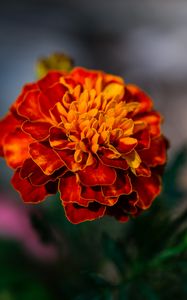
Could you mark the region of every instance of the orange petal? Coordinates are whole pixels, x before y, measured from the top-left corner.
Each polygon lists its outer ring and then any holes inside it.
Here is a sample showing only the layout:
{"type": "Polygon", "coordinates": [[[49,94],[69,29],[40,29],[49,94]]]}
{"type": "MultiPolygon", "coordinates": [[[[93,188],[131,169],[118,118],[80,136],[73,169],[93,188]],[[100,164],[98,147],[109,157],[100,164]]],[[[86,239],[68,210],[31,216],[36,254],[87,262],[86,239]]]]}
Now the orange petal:
{"type": "Polygon", "coordinates": [[[126,90],[125,97],[127,102],[139,102],[140,105],[139,106],[136,110],[136,114],[139,113],[147,112],[151,110],[153,105],[152,102],[152,101],[147,94],[138,87],[137,86],[132,84],[128,84],[127,86],[126,84],[126,90]]]}
{"type": "Polygon", "coordinates": [[[24,202],[31,203],[37,203],[42,201],[47,196],[47,192],[45,186],[36,187],[32,186],[28,180],[26,179],[21,179],[19,172],[20,172],[20,169],[17,169],[12,179],[12,183],[14,187],[21,195],[24,201],[24,202]]]}
{"type": "Polygon", "coordinates": [[[121,157],[117,158],[118,159],[113,158],[109,158],[108,155],[108,149],[103,147],[102,146],[99,150],[98,155],[99,158],[103,163],[104,164],[111,167],[118,168],[125,170],[127,170],[129,167],[125,159],[121,157]]]}
{"type": "Polygon", "coordinates": [[[20,128],[16,128],[16,129],[5,136],[4,141],[4,155],[6,159],[9,166],[13,168],[16,168],[22,165],[25,159],[27,159],[29,155],[29,144],[34,141],[33,140],[30,136],[23,132],[22,132],[20,128]]]}
{"type": "Polygon", "coordinates": [[[59,185],[60,197],[64,204],[65,203],[76,203],[83,206],[88,206],[89,202],[88,200],[82,199],[81,198],[81,188],[79,183],[75,174],[68,172],[65,176],[60,179],[59,185]]]}
{"type": "Polygon", "coordinates": [[[46,175],[50,175],[55,172],[58,168],[59,169],[64,166],[64,164],[56,152],[51,148],[41,143],[35,142],[37,143],[34,143],[30,144],[30,151],[29,151],[32,158],[35,162],[42,170],[46,175]]]}
{"type": "Polygon", "coordinates": [[[90,221],[103,217],[104,214],[106,209],[105,207],[100,205],[97,203],[90,203],[88,207],[83,207],[76,204],[69,203],[64,205],[65,213],[67,218],[71,223],[76,224],[87,221],[90,221]]]}
{"type": "Polygon", "coordinates": [[[95,201],[99,203],[104,205],[111,206],[115,204],[117,202],[118,198],[110,197],[104,197],[103,192],[102,194],[101,187],[99,186],[92,186],[94,187],[84,186],[82,184],[81,193],[81,197],[85,199],[95,201]]]}
{"type": "Polygon", "coordinates": [[[149,167],[143,162],[142,161],[138,168],[134,169],[134,172],[136,176],[144,176],[148,177],[151,176],[151,171],[149,167]]]}
{"type": "Polygon", "coordinates": [[[101,75],[101,72],[97,71],[88,70],[84,68],[78,67],[74,68],[70,73],[71,77],[75,80],[77,84],[79,84],[83,85],[85,83],[85,79],[88,78],[89,78],[95,83],[97,78],[100,73],[101,75]]]}
{"type": "Polygon", "coordinates": [[[9,133],[12,131],[14,131],[17,126],[19,127],[20,123],[20,121],[19,121],[14,117],[12,113],[8,113],[6,117],[5,117],[1,120],[0,121],[0,156],[2,156],[4,155],[3,151],[3,147],[4,137],[9,133]]]}
{"type": "Polygon", "coordinates": [[[153,201],[158,195],[161,191],[161,187],[160,180],[159,176],[152,173],[153,174],[149,177],[145,177],[139,176],[138,177],[132,176],[131,181],[132,179],[132,184],[134,189],[138,194],[139,199],[136,205],[142,209],[146,209],[150,207],[153,201]]]}
{"type": "Polygon", "coordinates": [[[78,172],[80,180],[82,184],[87,186],[104,185],[108,185],[113,184],[116,179],[116,173],[114,169],[107,166],[98,161],[96,165],[89,166],[85,168],[85,169],[78,172]]]}
{"type": "Polygon", "coordinates": [[[118,141],[118,143],[116,147],[119,152],[125,154],[131,152],[136,146],[138,142],[137,141],[135,138],[127,137],[123,137],[125,138],[120,138],[118,141]]]}
{"type": "Polygon", "coordinates": [[[68,141],[66,134],[63,132],[62,128],[52,127],[50,130],[50,144],[53,148],[61,150],[62,149],[75,149],[75,142],[72,142],[68,141]]]}
{"type": "Polygon", "coordinates": [[[152,137],[156,137],[156,136],[160,135],[160,130],[161,118],[160,114],[154,111],[147,113],[140,117],[138,120],[141,120],[147,123],[149,127],[150,133],[150,134],[152,137]]]}
{"type": "Polygon", "coordinates": [[[144,162],[149,166],[153,167],[159,165],[161,165],[165,163],[167,158],[166,155],[166,141],[164,137],[162,136],[159,137],[151,140],[150,148],[145,150],[139,151],[139,154],[143,162],[144,162]]]}
{"type": "Polygon", "coordinates": [[[116,180],[112,185],[104,186],[103,185],[102,189],[104,196],[109,197],[117,197],[123,194],[130,194],[132,191],[132,187],[130,179],[128,175],[122,171],[118,171],[116,180]]]}
{"type": "Polygon", "coordinates": [[[40,109],[39,100],[40,95],[40,91],[35,90],[37,91],[32,91],[26,94],[25,98],[24,99],[19,105],[17,109],[19,114],[32,121],[37,120],[37,121],[45,119],[45,117],[42,113],[40,109]]]}
{"type": "Polygon", "coordinates": [[[22,129],[27,133],[31,135],[31,137],[37,140],[41,140],[46,139],[49,135],[49,130],[51,126],[51,124],[46,122],[42,122],[36,121],[33,122],[29,121],[25,121],[22,126],[22,129]]]}
{"type": "Polygon", "coordinates": [[[56,154],[57,152],[58,154],[59,155],[61,159],[70,171],[75,172],[80,169],[80,164],[75,162],[74,159],[74,152],[76,151],[68,149],[64,149],[62,150],[56,150],[56,154]]]}

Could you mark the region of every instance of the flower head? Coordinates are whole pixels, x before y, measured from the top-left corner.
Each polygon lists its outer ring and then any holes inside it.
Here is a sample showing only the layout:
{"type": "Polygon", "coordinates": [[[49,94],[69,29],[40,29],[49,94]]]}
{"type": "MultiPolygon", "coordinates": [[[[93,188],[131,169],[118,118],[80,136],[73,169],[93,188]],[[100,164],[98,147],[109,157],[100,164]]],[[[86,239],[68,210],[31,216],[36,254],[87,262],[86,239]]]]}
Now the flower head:
{"type": "Polygon", "coordinates": [[[135,85],[125,84],[122,78],[98,71],[88,70],[81,68],[74,68],[71,72],[50,71],[45,77],[34,83],[26,85],[18,98],[11,108],[8,114],[0,123],[0,129],[2,133],[0,140],[0,154],[5,157],[7,164],[15,170],[12,180],[13,185],[20,193],[24,201],[28,203],[37,203],[43,200],[48,194],[55,194],[58,190],[67,218],[73,223],[78,223],[88,220],[93,220],[109,214],[121,221],[127,221],[130,216],[136,216],[143,210],[149,208],[156,196],[161,192],[161,173],[166,160],[166,140],[160,132],[161,115],[153,109],[153,104],[150,98],[135,85]]]}

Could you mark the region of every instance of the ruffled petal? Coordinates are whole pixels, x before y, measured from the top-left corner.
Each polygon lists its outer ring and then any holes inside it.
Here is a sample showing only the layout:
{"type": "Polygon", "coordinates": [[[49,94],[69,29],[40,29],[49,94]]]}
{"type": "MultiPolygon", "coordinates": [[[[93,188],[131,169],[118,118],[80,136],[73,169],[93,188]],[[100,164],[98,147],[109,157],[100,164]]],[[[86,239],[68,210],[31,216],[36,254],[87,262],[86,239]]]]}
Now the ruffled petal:
{"type": "Polygon", "coordinates": [[[87,221],[90,221],[103,217],[104,214],[106,209],[105,207],[100,205],[97,203],[90,203],[88,207],[83,207],[76,204],[68,203],[69,204],[65,204],[64,207],[65,213],[67,218],[71,223],[76,224],[87,221]]]}
{"type": "Polygon", "coordinates": [[[150,133],[148,129],[146,128],[143,130],[138,131],[135,135],[134,133],[134,136],[137,140],[138,142],[138,146],[137,144],[136,150],[139,150],[149,148],[150,144],[150,133]]]}
{"type": "Polygon", "coordinates": [[[36,90],[32,91],[29,91],[31,92],[27,93],[23,101],[21,102],[17,108],[19,114],[24,117],[30,120],[30,121],[34,121],[45,120],[45,118],[44,114],[42,114],[39,103],[40,91],[36,90]]]}
{"type": "Polygon", "coordinates": [[[142,161],[146,163],[148,166],[153,167],[159,165],[161,165],[165,163],[167,158],[166,153],[166,141],[164,137],[162,136],[159,137],[151,140],[150,148],[138,152],[140,156],[142,161]]]}
{"type": "Polygon", "coordinates": [[[33,140],[30,136],[23,132],[22,132],[20,128],[19,127],[5,136],[3,143],[4,149],[3,147],[5,158],[9,166],[13,168],[16,168],[22,165],[24,161],[28,158],[29,154],[29,144],[34,141],[33,140]]]}
{"type": "Polygon", "coordinates": [[[105,197],[103,194],[100,186],[91,186],[93,187],[87,186],[83,186],[82,184],[81,193],[81,197],[85,199],[95,201],[99,203],[104,205],[111,206],[115,204],[117,202],[118,198],[114,197],[105,197]]]}
{"type": "Polygon", "coordinates": [[[60,197],[64,204],[65,203],[76,203],[82,206],[88,206],[88,205],[90,201],[81,198],[81,187],[75,174],[68,172],[64,177],[60,179],[59,183],[59,187],[60,197]]]}
{"type": "Polygon", "coordinates": [[[87,186],[104,185],[109,185],[113,184],[116,179],[116,173],[114,169],[107,166],[101,163],[102,162],[97,162],[97,164],[90,166],[86,167],[85,169],[78,172],[80,180],[82,184],[87,186]]]}
{"type": "Polygon", "coordinates": [[[55,152],[59,155],[61,159],[69,170],[73,172],[75,172],[79,170],[80,168],[80,164],[75,162],[74,159],[74,155],[75,151],[68,149],[65,149],[61,150],[55,150],[55,152]]]}
{"type": "Polygon", "coordinates": [[[58,82],[59,82],[60,78],[61,77],[62,77],[64,73],[63,72],[49,71],[46,76],[45,76],[37,82],[38,87],[40,90],[45,92],[46,90],[54,84],[58,82]]]}
{"type": "Polygon", "coordinates": [[[118,171],[116,181],[112,184],[107,186],[103,186],[102,189],[104,196],[109,197],[117,197],[123,194],[130,194],[132,191],[132,187],[131,182],[129,177],[126,173],[122,171],[118,171]]]}
{"type": "Polygon", "coordinates": [[[138,143],[137,139],[130,137],[123,137],[125,138],[120,138],[116,147],[119,152],[125,154],[130,152],[135,148],[138,143]]]}
{"type": "Polygon", "coordinates": [[[148,95],[138,87],[137,86],[132,84],[128,84],[127,86],[126,84],[126,89],[125,98],[127,102],[137,102],[139,103],[139,107],[136,109],[135,114],[139,114],[145,112],[147,112],[151,110],[153,105],[152,101],[148,95]]]}
{"type": "Polygon", "coordinates": [[[158,175],[153,174],[149,177],[145,177],[139,176],[138,177],[132,176],[132,178],[131,178],[134,190],[137,192],[139,199],[137,203],[137,206],[144,210],[150,207],[153,201],[156,197],[161,191],[161,186],[160,179],[158,175]]]}
{"type": "Polygon", "coordinates": [[[38,187],[34,187],[27,179],[22,179],[20,176],[20,169],[17,169],[12,179],[12,183],[14,187],[21,195],[25,203],[37,203],[42,201],[47,196],[47,192],[45,186],[38,187]]]}
{"type": "Polygon", "coordinates": [[[41,122],[35,121],[33,122],[29,121],[25,121],[22,126],[23,131],[24,131],[29,134],[30,134],[32,138],[38,140],[42,140],[46,139],[49,135],[49,130],[51,126],[51,124],[47,122],[41,122]]]}
{"type": "Polygon", "coordinates": [[[0,152],[0,156],[4,156],[3,146],[4,142],[4,137],[11,132],[15,130],[15,128],[20,126],[20,121],[15,118],[12,113],[8,113],[6,117],[5,117],[1,120],[0,121],[0,152]]]}
{"type": "Polygon", "coordinates": [[[30,148],[29,152],[31,156],[34,161],[42,170],[46,175],[50,175],[56,171],[58,169],[59,169],[64,166],[64,163],[63,162],[55,151],[51,148],[41,143],[35,142],[37,143],[32,143],[29,148],[30,148]]]}
{"type": "Polygon", "coordinates": [[[62,128],[54,127],[53,126],[50,130],[50,143],[51,147],[61,150],[62,149],[75,149],[75,142],[72,142],[68,141],[67,137],[62,128]]]}
{"type": "Polygon", "coordinates": [[[160,125],[162,120],[160,114],[154,111],[150,112],[149,112],[143,115],[138,119],[141,120],[147,123],[149,127],[150,135],[153,137],[159,136],[160,134],[160,125]]]}

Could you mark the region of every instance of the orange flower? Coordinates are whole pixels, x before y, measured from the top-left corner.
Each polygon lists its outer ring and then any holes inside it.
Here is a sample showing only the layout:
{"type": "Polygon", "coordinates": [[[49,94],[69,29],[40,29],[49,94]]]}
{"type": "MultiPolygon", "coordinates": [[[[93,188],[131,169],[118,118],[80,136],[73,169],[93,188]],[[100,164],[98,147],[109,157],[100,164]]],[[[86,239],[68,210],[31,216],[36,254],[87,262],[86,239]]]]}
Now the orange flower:
{"type": "Polygon", "coordinates": [[[134,85],[124,83],[122,78],[104,73],[100,71],[92,71],[81,68],[74,68],[70,73],[51,71],[43,78],[35,83],[26,85],[21,94],[11,108],[9,113],[0,123],[0,154],[5,157],[7,164],[15,170],[12,180],[13,185],[20,193],[25,203],[37,203],[43,200],[48,194],[55,194],[58,190],[68,220],[73,223],[77,223],[102,217],[106,215],[114,216],[120,221],[127,221],[129,216],[136,216],[143,210],[149,208],[156,196],[161,192],[161,173],[166,160],[166,140],[160,132],[161,117],[153,108],[152,101],[144,92],[134,85]]]}

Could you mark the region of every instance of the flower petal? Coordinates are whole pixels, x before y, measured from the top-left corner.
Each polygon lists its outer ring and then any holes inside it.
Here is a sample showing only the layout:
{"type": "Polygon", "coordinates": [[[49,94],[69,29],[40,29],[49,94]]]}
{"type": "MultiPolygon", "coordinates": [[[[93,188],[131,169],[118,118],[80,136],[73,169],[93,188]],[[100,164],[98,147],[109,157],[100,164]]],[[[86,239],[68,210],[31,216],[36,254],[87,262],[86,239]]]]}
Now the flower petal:
{"type": "Polygon", "coordinates": [[[65,203],[76,203],[82,206],[88,206],[88,205],[90,201],[81,198],[81,187],[75,174],[68,172],[64,177],[60,179],[59,183],[59,187],[60,197],[64,204],[65,203]]]}
{"type": "Polygon", "coordinates": [[[142,161],[143,161],[149,166],[153,167],[155,166],[164,164],[166,161],[166,141],[164,137],[162,136],[159,137],[151,140],[150,148],[138,152],[140,156],[142,161]]]}
{"type": "Polygon", "coordinates": [[[137,139],[130,137],[123,137],[118,140],[118,143],[116,147],[119,152],[125,154],[130,152],[135,148],[138,143],[137,139]]]}
{"type": "Polygon", "coordinates": [[[47,122],[34,121],[34,122],[29,121],[25,121],[22,126],[23,131],[24,131],[29,134],[30,134],[33,139],[40,140],[46,139],[49,135],[49,130],[51,126],[51,124],[47,122]]]}
{"type": "Polygon", "coordinates": [[[150,144],[150,134],[148,129],[146,128],[143,130],[138,131],[135,135],[134,133],[134,136],[137,140],[138,142],[138,146],[137,144],[136,150],[139,150],[149,148],[150,144]]]}
{"type": "Polygon", "coordinates": [[[147,123],[149,127],[151,137],[155,137],[160,135],[160,125],[162,120],[160,114],[154,111],[150,112],[149,112],[143,115],[138,119],[141,120],[147,123]]]}
{"type": "Polygon", "coordinates": [[[62,128],[54,127],[53,126],[50,130],[50,144],[53,148],[61,150],[62,149],[75,149],[75,142],[72,142],[68,141],[67,137],[62,128]]]}
{"type": "Polygon", "coordinates": [[[105,207],[100,205],[97,203],[90,203],[88,207],[83,207],[76,204],[68,203],[69,204],[65,204],[64,207],[65,213],[67,218],[71,223],[76,224],[87,221],[90,221],[103,217],[104,214],[106,209],[105,207]]]}
{"type": "Polygon", "coordinates": [[[38,84],[39,89],[43,91],[45,91],[54,84],[58,82],[59,82],[60,78],[61,77],[63,76],[63,72],[49,71],[46,76],[45,76],[37,82],[38,84]]]}
{"type": "Polygon", "coordinates": [[[5,136],[3,144],[4,148],[4,152],[5,158],[6,159],[9,166],[13,168],[16,168],[22,165],[25,159],[27,159],[29,155],[29,144],[34,141],[33,140],[30,136],[23,132],[22,132],[20,128],[16,128],[16,129],[5,136]]]}
{"type": "Polygon", "coordinates": [[[31,203],[37,203],[42,201],[47,196],[47,192],[45,186],[37,187],[32,186],[28,180],[26,179],[22,179],[20,176],[20,169],[17,169],[12,179],[12,183],[14,187],[21,195],[24,201],[24,202],[31,203]]]}
{"type": "Polygon", "coordinates": [[[132,191],[132,187],[131,182],[129,177],[126,173],[122,171],[118,171],[116,181],[112,184],[107,186],[103,186],[102,189],[104,196],[109,197],[117,197],[123,194],[130,194],[132,191]]]}
{"type": "Polygon", "coordinates": [[[37,121],[41,120],[45,120],[45,116],[42,114],[39,103],[40,91],[36,90],[35,90],[26,94],[25,98],[24,99],[19,105],[17,109],[19,114],[24,117],[32,121],[36,120],[37,121]]]}
{"type": "Polygon", "coordinates": [[[0,152],[0,156],[2,156],[4,155],[3,151],[3,147],[4,137],[9,133],[12,131],[14,131],[17,126],[19,127],[20,125],[20,121],[15,118],[12,113],[8,113],[6,117],[5,117],[1,120],[0,121],[0,152]]]}
{"type": "Polygon", "coordinates": [[[58,153],[59,156],[64,163],[70,171],[75,172],[79,170],[80,168],[80,164],[75,162],[74,159],[74,155],[75,151],[73,150],[68,149],[64,149],[62,150],[57,150],[54,152],[58,153]]]}
{"type": "Polygon", "coordinates": [[[87,186],[104,185],[108,185],[113,184],[116,179],[116,173],[114,169],[107,166],[98,161],[96,164],[96,165],[89,166],[85,168],[85,169],[78,172],[80,180],[82,184],[87,186]]]}
{"type": "Polygon", "coordinates": [[[41,143],[35,142],[37,143],[34,143],[30,144],[30,149],[29,151],[31,156],[34,161],[42,170],[46,175],[50,175],[55,172],[58,168],[59,169],[64,166],[64,164],[56,152],[51,148],[41,143]]]}
{"type": "Polygon", "coordinates": [[[137,86],[132,84],[128,84],[127,86],[126,84],[126,91],[125,95],[127,103],[128,102],[139,102],[140,105],[139,106],[136,110],[136,114],[139,113],[147,112],[151,110],[153,105],[152,102],[152,101],[147,94],[138,87],[137,86]]]}
{"type": "Polygon", "coordinates": [[[95,201],[101,204],[109,206],[112,206],[117,202],[118,198],[112,197],[104,197],[100,186],[92,186],[94,187],[87,186],[83,186],[82,184],[81,193],[81,197],[85,199],[95,201]]]}
{"type": "Polygon", "coordinates": [[[134,190],[138,193],[139,201],[138,199],[137,206],[144,210],[150,207],[153,201],[156,197],[161,191],[161,185],[159,176],[152,173],[153,174],[149,177],[145,177],[139,176],[138,177],[132,176],[131,178],[134,190]]]}

